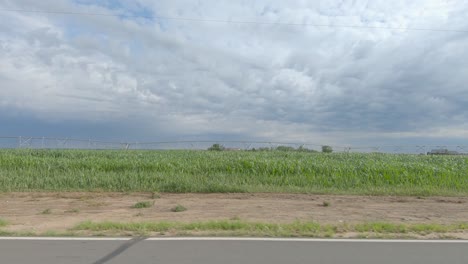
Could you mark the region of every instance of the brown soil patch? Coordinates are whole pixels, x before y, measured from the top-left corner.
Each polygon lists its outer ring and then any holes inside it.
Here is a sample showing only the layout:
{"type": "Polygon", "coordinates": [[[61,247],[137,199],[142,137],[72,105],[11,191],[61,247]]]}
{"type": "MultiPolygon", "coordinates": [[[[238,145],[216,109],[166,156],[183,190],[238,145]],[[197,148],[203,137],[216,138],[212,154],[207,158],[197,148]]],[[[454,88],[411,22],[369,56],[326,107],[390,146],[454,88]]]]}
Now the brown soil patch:
{"type": "Polygon", "coordinates": [[[184,222],[231,219],[236,218],[249,221],[284,223],[298,220],[332,224],[345,223],[358,223],[376,221],[399,223],[429,223],[448,224],[468,221],[468,197],[404,197],[325,195],[285,194],[160,194],[160,198],[152,199],[152,194],[148,193],[127,194],[123,193],[68,193],[0,193],[0,219],[6,220],[11,224],[2,229],[9,231],[30,231],[39,233],[51,230],[62,232],[85,220],[100,221],[159,221],[164,220],[184,222]],[[154,201],[152,208],[134,209],[130,207],[140,201],[154,201]],[[189,209],[187,211],[175,213],[170,209],[179,204],[189,209]],[[51,209],[49,214],[41,213],[47,209],[51,209]],[[324,207],[324,201],[330,205],[324,207]]]}

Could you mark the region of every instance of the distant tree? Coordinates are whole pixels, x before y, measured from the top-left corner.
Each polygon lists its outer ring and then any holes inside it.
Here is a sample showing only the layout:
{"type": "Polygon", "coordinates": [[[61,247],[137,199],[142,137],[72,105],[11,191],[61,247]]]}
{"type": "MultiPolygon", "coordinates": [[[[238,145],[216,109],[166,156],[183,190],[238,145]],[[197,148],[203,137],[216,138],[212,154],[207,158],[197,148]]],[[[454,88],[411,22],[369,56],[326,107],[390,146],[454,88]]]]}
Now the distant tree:
{"type": "Polygon", "coordinates": [[[271,149],[267,147],[262,147],[258,148],[258,151],[270,151],[271,149]]]}
{"type": "Polygon", "coordinates": [[[295,149],[293,147],[289,146],[280,146],[276,147],[276,150],[279,151],[294,151],[295,149]]]}
{"type": "Polygon", "coordinates": [[[297,151],[300,152],[318,152],[318,151],[311,149],[309,149],[301,145],[298,149],[297,147],[297,151]]]}
{"type": "Polygon", "coordinates": [[[224,146],[216,143],[217,144],[214,144],[210,147],[207,149],[210,151],[222,151],[226,148],[224,146]]]}
{"type": "Polygon", "coordinates": [[[323,145],[325,146],[322,146],[322,152],[325,153],[332,153],[333,151],[332,147],[327,145],[323,145]]]}

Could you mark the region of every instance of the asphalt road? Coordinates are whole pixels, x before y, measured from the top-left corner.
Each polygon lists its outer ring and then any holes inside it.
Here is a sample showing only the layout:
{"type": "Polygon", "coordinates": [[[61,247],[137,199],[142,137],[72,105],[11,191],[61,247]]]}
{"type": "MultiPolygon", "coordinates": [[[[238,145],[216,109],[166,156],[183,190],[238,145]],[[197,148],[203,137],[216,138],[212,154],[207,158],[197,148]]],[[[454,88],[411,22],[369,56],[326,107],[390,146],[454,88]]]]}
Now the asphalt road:
{"type": "Polygon", "coordinates": [[[438,264],[442,263],[461,264],[468,264],[468,241],[434,241],[430,242],[412,241],[362,241],[302,240],[283,241],[279,240],[218,240],[206,239],[146,240],[142,239],[122,240],[108,240],[58,239],[50,240],[36,239],[32,240],[20,239],[0,239],[0,263],[11,264],[70,264],[74,263],[87,264],[119,264],[160,263],[176,264],[195,263],[206,264],[229,263],[283,264],[288,263],[352,264],[399,263],[411,263],[438,264]]]}

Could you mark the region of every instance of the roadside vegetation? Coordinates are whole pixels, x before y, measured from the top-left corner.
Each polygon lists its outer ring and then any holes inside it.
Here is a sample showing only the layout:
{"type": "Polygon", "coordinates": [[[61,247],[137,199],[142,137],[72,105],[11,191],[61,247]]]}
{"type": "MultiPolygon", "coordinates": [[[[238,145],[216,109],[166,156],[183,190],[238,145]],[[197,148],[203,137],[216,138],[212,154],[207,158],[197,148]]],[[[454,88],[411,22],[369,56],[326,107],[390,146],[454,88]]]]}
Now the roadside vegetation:
{"type": "Polygon", "coordinates": [[[0,219],[0,227],[4,227],[8,225],[8,222],[6,220],[0,219]]]}
{"type": "Polygon", "coordinates": [[[249,222],[238,220],[224,220],[220,221],[196,222],[189,223],[173,222],[132,222],[128,223],[120,222],[93,222],[89,221],[83,222],[74,227],[71,231],[89,231],[93,234],[97,233],[118,235],[123,233],[133,235],[211,235],[234,236],[289,237],[338,237],[343,236],[364,237],[410,237],[415,236],[422,237],[431,234],[441,235],[440,236],[459,233],[465,233],[468,229],[468,223],[462,223],[446,225],[438,224],[400,224],[381,222],[377,222],[358,224],[321,224],[313,222],[273,223],[249,222]]]}
{"type": "Polygon", "coordinates": [[[436,195],[459,196],[468,194],[468,156],[441,156],[341,153],[318,153],[304,150],[298,151],[279,150],[261,151],[193,151],[185,150],[163,151],[33,150],[26,150],[0,150],[0,192],[27,191],[85,191],[160,192],[184,193],[193,192],[207,193],[266,192],[315,193],[382,195],[415,195],[419,196],[436,195]]]}
{"type": "Polygon", "coordinates": [[[443,239],[466,239],[466,233],[468,229],[468,222],[453,224],[400,224],[384,222],[374,222],[358,224],[321,224],[314,222],[273,223],[249,222],[238,219],[224,220],[200,222],[99,222],[87,221],[80,223],[69,229],[60,231],[51,230],[42,232],[28,231],[9,231],[0,229],[0,236],[8,236],[12,237],[19,236],[44,236],[48,237],[65,236],[71,237],[76,236],[195,236],[223,236],[258,237],[280,237],[325,238],[366,238],[443,239]]]}

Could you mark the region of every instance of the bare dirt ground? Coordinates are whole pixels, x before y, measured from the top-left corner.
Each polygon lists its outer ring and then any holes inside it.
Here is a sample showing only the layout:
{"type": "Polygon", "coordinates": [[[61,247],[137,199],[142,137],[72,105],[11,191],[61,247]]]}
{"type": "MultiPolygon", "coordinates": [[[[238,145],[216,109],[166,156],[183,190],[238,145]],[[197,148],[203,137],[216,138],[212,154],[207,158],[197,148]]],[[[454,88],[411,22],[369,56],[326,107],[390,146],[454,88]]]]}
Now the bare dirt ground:
{"type": "Polygon", "coordinates": [[[58,232],[65,231],[83,221],[119,221],[123,222],[138,221],[159,221],[164,220],[185,222],[234,219],[279,223],[286,223],[298,220],[332,224],[382,221],[396,223],[429,223],[448,224],[468,221],[468,197],[405,197],[371,196],[317,195],[291,194],[160,194],[158,198],[149,193],[4,193],[0,195],[0,218],[8,221],[9,225],[2,230],[17,232],[28,231],[39,233],[53,230],[58,232]],[[131,206],[140,201],[154,201],[152,208],[135,209],[131,206]],[[185,212],[172,213],[171,208],[180,204],[187,208],[185,212]],[[329,206],[324,206],[325,201],[329,206]]]}

